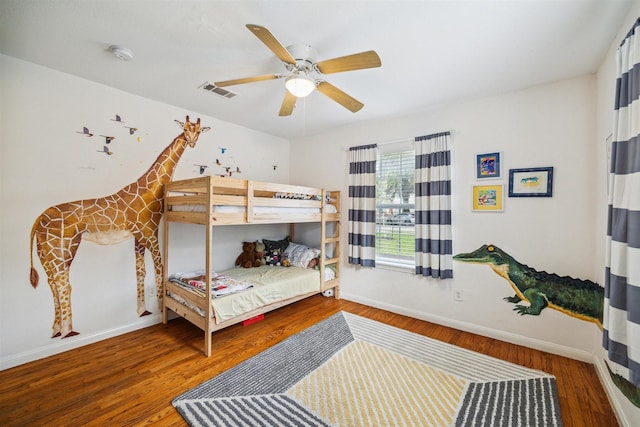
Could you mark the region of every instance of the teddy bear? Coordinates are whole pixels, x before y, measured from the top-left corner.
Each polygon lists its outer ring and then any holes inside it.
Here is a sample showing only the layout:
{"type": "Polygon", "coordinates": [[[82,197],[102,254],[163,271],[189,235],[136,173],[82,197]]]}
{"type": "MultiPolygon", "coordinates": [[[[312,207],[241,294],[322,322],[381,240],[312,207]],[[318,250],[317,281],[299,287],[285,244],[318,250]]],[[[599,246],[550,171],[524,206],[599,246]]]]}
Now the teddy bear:
{"type": "Polygon", "coordinates": [[[241,266],[245,268],[257,267],[261,265],[261,261],[256,257],[255,248],[255,242],[243,242],[243,249],[241,254],[237,258],[235,264],[237,266],[241,266]]]}
{"type": "Polygon", "coordinates": [[[266,253],[266,245],[261,241],[259,240],[255,242],[255,250],[257,259],[259,259],[261,263],[261,265],[266,265],[266,257],[265,259],[266,253]]]}

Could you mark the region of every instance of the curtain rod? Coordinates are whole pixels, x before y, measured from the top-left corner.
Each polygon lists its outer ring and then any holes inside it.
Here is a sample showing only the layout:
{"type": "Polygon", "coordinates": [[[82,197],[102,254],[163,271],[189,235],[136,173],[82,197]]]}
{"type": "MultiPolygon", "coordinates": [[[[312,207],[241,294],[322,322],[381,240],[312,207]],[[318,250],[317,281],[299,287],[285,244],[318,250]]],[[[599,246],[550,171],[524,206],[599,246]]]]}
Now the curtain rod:
{"type": "Polygon", "coordinates": [[[387,141],[379,143],[375,143],[376,145],[381,146],[385,145],[401,143],[406,142],[411,142],[415,141],[415,137],[407,137],[409,138],[405,138],[391,141],[387,141]]]}
{"type": "MultiPolygon", "coordinates": [[[[383,146],[384,145],[395,144],[407,142],[415,142],[415,139],[423,136],[417,136],[415,137],[408,137],[400,139],[389,141],[382,142],[378,143],[371,143],[371,145],[383,146]]],[[[433,134],[446,133],[455,134],[458,132],[454,130],[448,130],[450,131],[437,132],[433,134]]],[[[345,151],[350,151],[348,150],[352,147],[343,147],[344,152],[345,151]]],[[[423,135],[425,136],[432,135],[430,134],[426,134],[428,135],[423,135]]],[[[370,145],[368,144],[362,144],[365,145],[370,145]]]]}

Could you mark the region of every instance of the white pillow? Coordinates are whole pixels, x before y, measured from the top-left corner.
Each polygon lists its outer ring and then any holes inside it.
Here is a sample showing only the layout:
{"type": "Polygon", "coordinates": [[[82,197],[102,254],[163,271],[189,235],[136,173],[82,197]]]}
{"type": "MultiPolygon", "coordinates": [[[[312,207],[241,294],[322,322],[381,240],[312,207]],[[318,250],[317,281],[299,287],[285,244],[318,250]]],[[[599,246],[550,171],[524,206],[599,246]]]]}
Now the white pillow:
{"type": "Polygon", "coordinates": [[[291,262],[291,265],[303,268],[307,268],[311,260],[320,256],[321,252],[319,249],[309,248],[309,247],[291,242],[284,252],[284,256],[291,262]]]}

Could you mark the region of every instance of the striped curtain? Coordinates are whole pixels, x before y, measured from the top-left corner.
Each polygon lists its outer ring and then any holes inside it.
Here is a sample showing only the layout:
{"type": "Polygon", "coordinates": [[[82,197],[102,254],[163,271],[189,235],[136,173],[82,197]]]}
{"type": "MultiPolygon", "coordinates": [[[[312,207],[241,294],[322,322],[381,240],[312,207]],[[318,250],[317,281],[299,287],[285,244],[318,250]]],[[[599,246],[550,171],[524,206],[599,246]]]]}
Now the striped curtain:
{"type": "Polygon", "coordinates": [[[619,48],[616,55],[618,70],[612,140],[608,203],[608,215],[603,333],[603,347],[608,350],[608,359],[629,370],[621,374],[637,387],[640,387],[640,98],[640,42],[634,33],[640,28],[640,17],[619,48]]]}
{"type": "Polygon", "coordinates": [[[377,145],[373,144],[359,147],[351,147],[349,153],[349,189],[348,212],[349,216],[348,227],[348,235],[349,263],[366,267],[375,267],[375,230],[376,196],[375,186],[376,176],[377,145]]]}
{"type": "Polygon", "coordinates": [[[416,137],[415,206],[415,269],[417,275],[430,276],[435,278],[446,279],[453,277],[452,264],[451,188],[451,162],[449,132],[416,137]]]}

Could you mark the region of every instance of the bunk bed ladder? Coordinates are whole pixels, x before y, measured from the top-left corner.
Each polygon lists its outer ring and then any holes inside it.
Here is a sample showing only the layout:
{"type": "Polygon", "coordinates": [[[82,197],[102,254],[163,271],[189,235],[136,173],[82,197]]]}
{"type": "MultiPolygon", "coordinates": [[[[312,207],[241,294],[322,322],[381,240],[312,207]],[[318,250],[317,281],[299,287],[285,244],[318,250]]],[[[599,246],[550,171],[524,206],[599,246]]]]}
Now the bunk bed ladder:
{"type": "MultiPolygon", "coordinates": [[[[327,193],[323,188],[322,193],[322,198],[323,202],[321,210],[321,240],[320,245],[322,252],[320,259],[320,272],[322,291],[326,290],[333,287],[335,299],[339,299],[339,286],[334,283],[339,283],[340,271],[340,216],[338,215],[335,222],[333,236],[327,237],[327,225],[326,201],[327,193]],[[335,269],[335,277],[328,286],[326,279],[326,270],[327,266],[333,264],[335,269]],[[334,245],[333,258],[326,258],[327,249],[327,245],[334,245]]],[[[339,214],[341,211],[340,201],[341,197],[339,191],[329,192],[333,203],[336,207],[339,214]]]]}

